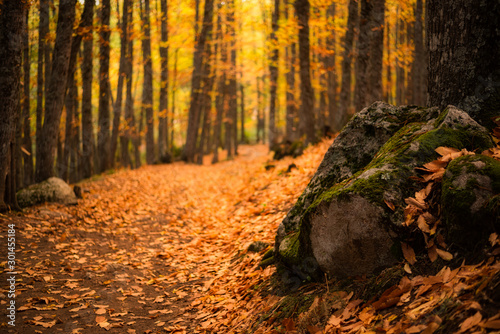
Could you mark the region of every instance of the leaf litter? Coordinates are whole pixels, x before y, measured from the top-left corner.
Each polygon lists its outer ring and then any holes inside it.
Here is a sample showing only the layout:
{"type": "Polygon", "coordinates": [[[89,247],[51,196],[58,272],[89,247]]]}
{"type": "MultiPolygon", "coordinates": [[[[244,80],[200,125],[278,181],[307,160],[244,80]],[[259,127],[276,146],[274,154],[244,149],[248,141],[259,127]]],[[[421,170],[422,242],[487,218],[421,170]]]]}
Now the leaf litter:
{"type": "MultiPolygon", "coordinates": [[[[215,165],[194,166],[181,163],[143,167],[137,170],[121,170],[81,184],[88,192],[76,207],[46,204],[25,210],[22,214],[1,215],[2,226],[14,222],[18,229],[17,330],[22,333],[293,333],[431,333],[448,328],[461,333],[482,333],[500,330],[500,314],[483,305],[499,304],[489,299],[491,286],[498,288],[500,263],[498,259],[500,240],[495,234],[490,237],[493,256],[477,265],[462,265],[454,269],[445,266],[435,275],[412,275],[410,266],[418,260],[408,243],[403,247],[406,275],[379,296],[367,301],[354,294],[319,284],[299,287],[299,293],[314,296],[314,302],[305,310],[280,320],[279,313],[286,296],[274,293],[272,282],[276,272],[274,267],[260,268],[259,263],[264,253],[272,247],[276,228],[306,186],[331,143],[331,138],[307,149],[302,157],[273,162],[274,168],[267,170],[263,167],[270,158],[265,146],[242,146],[236,159],[215,165]],[[269,246],[257,253],[247,252],[248,246],[255,241],[266,242],[269,246]],[[298,168],[287,170],[293,162],[298,168]]],[[[423,180],[429,184],[407,202],[406,225],[417,226],[428,237],[427,244],[430,261],[451,259],[443,239],[438,232],[439,220],[428,211],[433,183],[438,182],[447,163],[460,152],[439,149],[442,158],[423,167],[430,176],[423,180]]],[[[485,152],[492,156],[498,155],[498,148],[485,152]]],[[[2,300],[7,290],[2,289],[2,300]]]]}

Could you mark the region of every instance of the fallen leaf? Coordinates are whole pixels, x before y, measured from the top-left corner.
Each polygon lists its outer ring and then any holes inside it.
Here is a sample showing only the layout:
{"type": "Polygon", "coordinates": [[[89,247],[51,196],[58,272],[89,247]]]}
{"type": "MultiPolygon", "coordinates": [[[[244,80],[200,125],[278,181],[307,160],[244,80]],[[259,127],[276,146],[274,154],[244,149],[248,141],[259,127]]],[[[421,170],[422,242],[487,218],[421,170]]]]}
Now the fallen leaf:
{"type": "Polygon", "coordinates": [[[408,263],[412,265],[416,263],[416,257],[413,248],[407,244],[403,242],[401,242],[402,250],[404,257],[408,262],[408,263]]]}
{"type": "Polygon", "coordinates": [[[449,261],[453,259],[453,255],[450,253],[446,251],[442,250],[438,248],[436,248],[437,255],[443,259],[443,260],[448,261],[449,261]]]}

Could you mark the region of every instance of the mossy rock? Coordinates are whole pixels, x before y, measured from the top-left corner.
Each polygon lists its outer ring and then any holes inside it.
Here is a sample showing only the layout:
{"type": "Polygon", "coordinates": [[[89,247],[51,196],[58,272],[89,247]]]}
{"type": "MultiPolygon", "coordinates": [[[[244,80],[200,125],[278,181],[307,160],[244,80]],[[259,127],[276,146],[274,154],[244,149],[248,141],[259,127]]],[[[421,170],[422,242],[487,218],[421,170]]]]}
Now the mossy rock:
{"type": "Polygon", "coordinates": [[[376,102],[355,115],[348,123],[337,137],[325,155],[318,169],[305,190],[280,225],[277,233],[276,242],[277,247],[286,236],[299,230],[300,222],[310,205],[327,189],[344,180],[349,178],[368,165],[382,146],[399,130],[405,125],[412,122],[426,122],[438,116],[439,112],[437,108],[424,108],[413,106],[395,106],[381,102],[376,102]]]}
{"type": "Polygon", "coordinates": [[[448,235],[447,239],[460,249],[470,252],[476,251],[484,246],[489,235],[494,232],[500,233],[500,162],[484,155],[470,155],[455,159],[449,165],[443,178],[441,201],[442,205],[443,221],[446,225],[448,235]]]}
{"type": "Polygon", "coordinates": [[[18,202],[21,207],[25,207],[47,202],[56,202],[69,205],[76,204],[78,203],[77,198],[73,190],[63,179],[52,177],[45,181],[30,186],[18,192],[17,197],[18,202]]]}
{"type": "MultiPolygon", "coordinates": [[[[466,113],[450,106],[441,115],[437,115],[430,109],[430,114],[438,118],[407,124],[398,131],[372,156],[371,161],[347,178],[338,178],[334,185],[316,186],[314,200],[300,216],[296,233],[292,234],[294,239],[287,237],[280,239],[294,247],[286,247],[287,252],[283,252],[278,233],[276,249],[280,250],[278,259],[288,267],[293,266],[294,271],[305,269],[299,276],[321,277],[323,272],[339,277],[343,277],[368,274],[392,265],[399,259],[394,254],[394,246],[399,246],[401,240],[405,240],[408,233],[402,226],[404,219],[405,198],[413,196],[415,190],[421,188],[415,168],[434,160],[439,156],[434,150],[440,146],[483,150],[491,147],[493,143],[486,130],[473,121],[466,113]],[[316,261],[316,266],[311,266],[311,257],[316,261]],[[304,260],[309,264],[303,267],[304,260]]],[[[325,171],[326,155],[321,165],[325,171]]],[[[429,118],[421,115],[421,120],[429,118]]],[[[343,131],[352,131],[348,127],[343,131]]],[[[299,201],[307,192],[307,188],[299,201]]],[[[337,174],[333,171],[334,179],[337,174]]]]}

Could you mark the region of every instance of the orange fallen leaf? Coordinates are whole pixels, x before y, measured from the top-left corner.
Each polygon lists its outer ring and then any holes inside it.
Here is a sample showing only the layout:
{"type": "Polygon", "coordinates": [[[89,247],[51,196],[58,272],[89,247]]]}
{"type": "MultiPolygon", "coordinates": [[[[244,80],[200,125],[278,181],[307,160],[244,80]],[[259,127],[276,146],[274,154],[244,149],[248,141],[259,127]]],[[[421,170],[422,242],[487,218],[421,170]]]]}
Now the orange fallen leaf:
{"type": "Polygon", "coordinates": [[[413,248],[407,244],[403,242],[401,242],[402,249],[404,257],[408,262],[408,263],[412,265],[416,263],[416,257],[413,248]]]}
{"type": "Polygon", "coordinates": [[[437,255],[443,259],[443,260],[448,261],[449,261],[453,259],[453,255],[450,253],[446,251],[442,250],[438,248],[436,248],[437,255]]]}

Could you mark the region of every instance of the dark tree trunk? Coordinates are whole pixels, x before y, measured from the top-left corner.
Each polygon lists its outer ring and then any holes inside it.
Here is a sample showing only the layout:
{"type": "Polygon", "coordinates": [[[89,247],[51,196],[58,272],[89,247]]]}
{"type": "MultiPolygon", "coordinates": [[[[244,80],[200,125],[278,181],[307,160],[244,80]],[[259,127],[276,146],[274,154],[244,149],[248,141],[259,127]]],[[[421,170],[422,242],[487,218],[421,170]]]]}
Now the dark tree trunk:
{"type": "Polygon", "coordinates": [[[168,126],[168,54],[169,50],[168,45],[168,27],[167,22],[168,13],[167,0],[160,0],[161,8],[161,38],[160,51],[161,73],[160,84],[159,107],[158,142],[159,155],[160,159],[165,156],[168,149],[168,133],[169,135],[168,126]]]}
{"type": "Polygon", "coordinates": [[[110,45],[110,0],[102,0],[100,12],[101,27],[100,32],[99,55],[99,61],[100,65],[99,72],[99,115],[98,120],[99,126],[97,148],[99,164],[98,172],[101,173],[110,168],[111,164],[110,147],[110,98],[109,94],[110,90],[109,81],[109,67],[110,45]]]}
{"type": "MultiPolygon", "coordinates": [[[[135,144],[136,140],[134,139],[137,135],[135,118],[133,108],[132,85],[132,81],[133,43],[133,39],[128,37],[127,44],[128,44],[125,65],[126,94],[125,105],[125,130],[121,138],[121,156],[122,164],[126,167],[132,167],[132,163],[129,151],[129,144],[132,139],[134,144],[134,148],[138,150],[135,144]]],[[[129,8],[126,12],[127,22],[132,22],[133,16],[133,7],[128,5],[129,8]]],[[[127,26],[128,36],[130,36],[130,26],[127,26]]],[[[137,165],[137,160],[134,164],[137,165]]]]}
{"type": "Polygon", "coordinates": [[[385,27],[386,33],[386,43],[387,57],[388,61],[386,64],[386,83],[385,96],[384,98],[387,103],[392,103],[392,74],[391,49],[390,28],[390,24],[385,27]]]}
{"type": "Polygon", "coordinates": [[[358,8],[356,0],[349,0],[347,30],[343,40],[344,51],[342,65],[342,81],[339,108],[333,130],[339,131],[347,121],[348,116],[351,104],[351,86],[352,68],[351,60],[353,57],[353,53],[354,31],[358,16],[358,8]]]}
{"type": "Polygon", "coordinates": [[[0,138],[0,212],[9,209],[19,209],[16,198],[16,192],[17,188],[15,183],[16,179],[15,152],[15,134],[20,110],[19,105],[21,90],[21,70],[23,46],[23,36],[25,33],[25,20],[28,4],[26,1],[13,0],[4,0],[0,5],[0,50],[0,94],[0,138]]]}
{"type": "Polygon", "coordinates": [[[212,29],[213,5],[213,0],[206,0],[205,3],[203,23],[201,32],[197,41],[196,48],[193,58],[193,67],[191,90],[191,94],[186,143],[183,154],[183,159],[188,162],[193,162],[196,151],[196,142],[197,144],[200,116],[201,84],[202,76],[203,54],[205,49],[205,45],[212,29]]]}
{"type": "Polygon", "coordinates": [[[301,135],[306,135],[306,143],[315,143],[317,139],[315,135],[314,106],[314,92],[311,84],[310,67],[310,54],[309,31],[309,21],[310,7],[309,0],[295,0],[295,7],[299,23],[299,53],[300,67],[301,89],[301,105],[303,120],[301,120],[301,124],[302,128],[301,135]]]}
{"type": "Polygon", "coordinates": [[[263,131],[262,127],[263,121],[261,97],[262,93],[261,92],[261,88],[260,84],[261,78],[257,76],[256,80],[257,100],[257,122],[256,135],[256,139],[257,143],[261,143],[260,142],[263,137],[263,131]]]}
{"type": "Polygon", "coordinates": [[[44,98],[44,93],[45,81],[48,80],[48,73],[44,73],[44,69],[46,69],[45,62],[49,63],[49,59],[45,59],[45,51],[48,47],[45,42],[49,29],[49,0],[40,0],[39,19],[39,30],[38,53],[37,80],[37,96],[36,119],[36,140],[35,144],[36,148],[36,157],[37,165],[40,160],[41,147],[42,139],[41,135],[43,122],[44,98]]]}
{"type": "Polygon", "coordinates": [[[81,147],[79,137],[80,139],[80,119],[78,109],[79,111],[79,100],[78,91],[76,84],[72,85],[72,90],[68,91],[70,95],[73,100],[73,106],[74,110],[73,114],[72,135],[70,143],[71,148],[70,152],[69,161],[69,182],[74,183],[81,180],[81,147]]]}
{"type": "Polygon", "coordinates": [[[111,137],[110,158],[111,156],[110,166],[114,167],[115,158],[118,142],[118,137],[120,130],[120,124],[122,112],[123,88],[125,77],[125,72],[127,52],[128,42],[128,22],[129,0],[123,0],[123,6],[122,10],[120,42],[120,57],[117,88],[116,99],[113,110],[114,111],[111,137]]]}
{"type": "Polygon", "coordinates": [[[235,0],[228,0],[228,12],[227,17],[229,38],[230,60],[230,69],[228,76],[229,83],[228,84],[229,112],[230,124],[231,130],[229,139],[231,143],[231,148],[228,147],[228,158],[237,155],[237,82],[236,73],[237,69],[236,64],[236,45],[235,22],[235,0]]]}
{"type": "Polygon", "coordinates": [[[216,73],[218,72],[215,104],[216,110],[216,117],[213,129],[214,133],[213,148],[212,147],[213,153],[212,164],[219,162],[218,150],[221,145],[221,133],[224,110],[224,98],[225,74],[222,69],[226,60],[226,54],[223,49],[221,7],[219,4],[217,14],[217,21],[215,37],[216,42],[214,46],[215,63],[216,73]]]}
{"type": "Polygon", "coordinates": [[[500,105],[500,29],[500,3],[496,0],[477,2],[462,0],[447,2],[428,0],[426,13],[428,17],[427,24],[427,40],[430,64],[428,80],[428,92],[429,96],[428,105],[444,107],[452,104],[464,109],[473,118],[481,124],[490,128],[494,126],[491,117],[499,115],[500,105]]]}
{"type": "Polygon", "coordinates": [[[65,98],[65,105],[66,117],[65,132],[63,149],[61,157],[58,157],[58,174],[61,178],[67,182],[69,182],[69,158],[70,160],[73,127],[75,106],[74,105],[74,96],[71,95],[74,94],[75,88],[75,84],[74,72],[72,76],[70,73],[70,78],[67,82],[68,86],[67,90],[69,91],[65,98]]]}
{"type": "Polygon", "coordinates": [[[368,71],[369,79],[367,83],[369,86],[368,103],[370,104],[375,101],[381,101],[383,97],[382,82],[383,57],[384,37],[385,15],[385,0],[371,0],[372,5],[370,29],[370,53],[368,71]]]}
{"type": "MultiPolygon", "coordinates": [[[[287,140],[292,141],[296,139],[296,128],[297,106],[295,95],[296,90],[295,79],[296,48],[296,43],[293,41],[285,48],[286,67],[286,83],[287,87],[286,92],[286,115],[285,136],[287,140]]],[[[291,0],[286,0],[285,18],[288,22],[291,10],[293,16],[293,7],[290,6],[291,0]]]]}
{"type": "Polygon", "coordinates": [[[370,57],[370,50],[371,18],[373,6],[372,1],[366,0],[361,0],[361,8],[359,20],[359,34],[357,46],[356,72],[355,87],[355,112],[359,111],[372,101],[368,101],[370,91],[368,68],[370,57]]]}
{"type": "MultiPolygon", "coordinates": [[[[401,52],[398,52],[396,58],[396,104],[401,105],[405,103],[404,99],[405,95],[405,81],[404,74],[405,74],[403,58],[401,52]]],[[[404,23],[402,19],[399,19],[396,24],[396,30],[395,34],[396,38],[395,43],[396,47],[396,51],[398,51],[404,43],[404,23]]],[[[398,7],[398,18],[400,9],[398,7]]]]}
{"type": "Polygon", "coordinates": [[[274,0],[274,9],[272,17],[272,29],[270,38],[271,42],[271,53],[269,70],[270,74],[270,99],[269,122],[268,124],[269,128],[269,146],[272,147],[276,144],[277,139],[276,132],[276,109],[277,91],[278,69],[278,64],[279,52],[277,42],[277,38],[276,34],[279,27],[278,24],[280,9],[280,0],[274,0]]]}
{"type": "Polygon", "coordinates": [[[23,39],[23,49],[24,59],[23,63],[24,73],[24,84],[23,107],[23,138],[22,145],[25,151],[23,154],[23,178],[23,183],[17,185],[27,186],[33,183],[34,173],[33,156],[31,132],[30,103],[30,56],[29,33],[28,20],[29,16],[29,12],[27,9],[25,19],[25,29],[23,39]]]}
{"type": "Polygon", "coordinates": [[[327,84],[328,106],[328,123],[331,129],[335,129],[335,120],[337,109],[337,86],[336,57],[336,51],[335,47],[336,43],[335,28],[334,29],[335,9],[335,3],[333,3],[328,6],[327,11],[328,29],[330,33],[327,38],[326,47],[328,52],[325,58],[325,63],[327,71],[327,84]]]}
{"type": "Polygon", "coordinates": [[[172,101],[171,116],[170,123],[171,121],[170,128],[171,132],[170,136],[170,140],[169,142],[171,151],[174,147],[174,122],[176,105],[176,101],[177,79],[177,73],[178,53],[179,49],[178,47],[175,51],[174,58],[174,69],[173,73],[172,94],[172,101]]]}
{"type": "MultiPolygon", "coordinates": [[[[211,114],[212,103],[212,99],[211,94],[213,86],[214,80],[211,63],[212,59],[211,45],[207,42],[204,56],[205,62],[203,68],[203,89],[202,104],[201,108],[203,117],[201,134],[198,146],[197,159],[198,164],[203,164],[203,157],[206,153],[205,149],[208,145],[207,144],[209,136],[209,130],[211,114]]],[[[207,39],[211,39],[210,37],[207,39]]]]}
{"type": "Polygon", "coordinates": [[[146,162],[152,165],[155,161],[154,134],[153,94],[153,77],[151,53],[151,40],[150,17],[150,11],[149,0],[144,0],[144,10],[142,13],[142,18],[144,33],[144,37],[142,40],[144,67],[144,77],[142,103],[145,110],[146,124],[146,162]]]}
{"type": "MultiPolygon", "coordinates": [[[[93,125],[92,114],[92,92],[93,70],[93,30],[91,25],[84,37],[83,48],[83,58],[81,67],[82,77],[82,178],[89,178],[94,172],[94,155],[95,145],[93,125]]],[[[90,0],[90,16],[93,17],[94,7],[94,1],[90,0]]]]}
{"type": "Polygon", "coordinates": [[[239,84],[240,92],[240,143],[244,144],[246,142],[245,129],[245,124],[244,126],[245,120],[245,100],[244,87],[242,77],[242,73],[241,71],[240,80],[240,86],[239,84]]]}
{"type": "Polygon", "coordinates": [[[54,48],[51,73],[48,93],[46,99],[44,121],[41,134],[40,158],[37,162],[36,175],[36,181],[39,182],[45,180],[54,175],[54,159],[59,129],[59,125],[64,101],[69,65],[73,28],[73,24],[75,16],[75,4],[76,0],[61,0],[59,10],[55,44],[54,48]]]}
{"type": "Polygon", "coordinates": [[[417,0],[415,10],[414,37],[414,43],[415,47],[414,52],[414,57],[412,67],[412,80],[413,104],[424,106],[426,103],[426,96],[427,92],[426,83],[426,68],[427,68],[424,42],[423,37],[423,33],[424,29],[423,24],[423,0],[417,0]]]}

